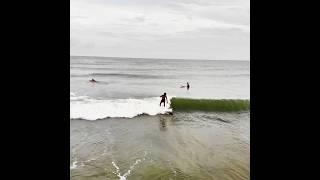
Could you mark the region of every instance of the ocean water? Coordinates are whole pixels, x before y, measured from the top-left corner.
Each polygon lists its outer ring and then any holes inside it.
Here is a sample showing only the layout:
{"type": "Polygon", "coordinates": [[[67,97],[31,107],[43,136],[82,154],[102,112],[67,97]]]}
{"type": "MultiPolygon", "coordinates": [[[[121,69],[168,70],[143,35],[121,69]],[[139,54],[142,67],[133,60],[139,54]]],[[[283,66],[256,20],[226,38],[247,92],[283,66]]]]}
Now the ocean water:
{"type": "Polygon", "coordinates": [[[170,110],[159,107],[159,96],[166,92],[168,97],[181,97],[198,99],[202,98],[207,99],[249,99],[250,93],[250,64],[246,61],[215,61],[183,60],[143,59],[115,58],[79,57],[70,57],[70,84],[71,118],[81,118],[93,120],[108,117],[132,117],[144,113],[154,115],[158,113],[162,113],[170,110]],[[186,85],[188,81],[190,85],[190,89],[180,88],[182,85],[186,85]],[[99,83],[92,83],[88,81],[93,78],[99,83]]]}
{"type": "Polygon", "coordinates": [[[70,56],[70,94],[71,156],[70,163],[71,175],[70,179],[191,179],[249,179],[250,169],[250,112],[249,108],[250,94],[250,63],[245,61],[176,60],[88,57],[70,56]],[[170,103],[163,107],[159,107],[160,97],[166,91],[170,103]],[[188,81],[191,89],[182,88],[188,81]],[[92,78],[99,82],[95,83],[88,82],[92,78]]]}

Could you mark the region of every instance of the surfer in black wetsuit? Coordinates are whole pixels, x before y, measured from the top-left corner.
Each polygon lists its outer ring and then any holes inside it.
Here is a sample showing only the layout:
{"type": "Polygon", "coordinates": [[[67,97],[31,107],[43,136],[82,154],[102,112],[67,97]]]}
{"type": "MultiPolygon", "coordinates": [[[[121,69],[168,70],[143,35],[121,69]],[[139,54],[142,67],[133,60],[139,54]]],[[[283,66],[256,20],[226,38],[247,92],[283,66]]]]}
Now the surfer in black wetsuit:
{"type": "Polygon", "coordinates": [[[98,82],[96,80],[92,79],[88,81],[92,82],[98,82]]]}
{"type": "Polygon", "coordinates": [[[160,107],[163,102],[164,104],[164,108],[165,106],[165,100],[168,104],[168,100],[165,92],[164,94],[160,96],[162,98],[160,102],[160,107]]]}
{"type": "Polygon", "coordinates": [[[186,86],[188,91],[190,87],[190,86],[188,82],[187,81],[187,86],[182,85],[182,86],[179,87],[181,88],[185,88],[186,86]]]}

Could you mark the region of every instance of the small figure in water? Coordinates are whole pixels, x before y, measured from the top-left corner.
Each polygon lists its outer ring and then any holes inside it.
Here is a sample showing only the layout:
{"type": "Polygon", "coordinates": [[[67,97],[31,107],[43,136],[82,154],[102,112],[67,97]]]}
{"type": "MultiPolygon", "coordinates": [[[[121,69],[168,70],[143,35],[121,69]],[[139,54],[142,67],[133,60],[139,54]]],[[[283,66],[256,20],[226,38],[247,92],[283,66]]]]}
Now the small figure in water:
{"type": "Polygon", "coordinates": [[[186,86],[188,91],[190,87],[190,86],[188,82],[187,81],[187,86],[182,85],[182,86],[179,87],[181,88],[185,88],[186,86]]]}
{"type": "Polygon", "coordinates": [[[96,80],[92,79],[88,81],[92,82],[98,82],[96,80]]]}
{"type": "Polygon", "coordinates": [[[165,92],[164,94],[160,96],[162,98],[160,102],[160,107],[163,102],[164,104],[164,108],[165,106],[165,100],[168,104],[168,100],[165,92]]]}

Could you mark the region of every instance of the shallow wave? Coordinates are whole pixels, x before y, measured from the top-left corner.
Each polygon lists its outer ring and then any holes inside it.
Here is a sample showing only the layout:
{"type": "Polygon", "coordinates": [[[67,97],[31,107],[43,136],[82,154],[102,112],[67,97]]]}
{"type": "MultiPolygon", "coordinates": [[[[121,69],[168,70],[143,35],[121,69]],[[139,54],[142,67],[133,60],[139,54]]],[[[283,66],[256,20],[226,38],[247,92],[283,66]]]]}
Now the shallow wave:
{"type": "Polygon", "coordinates": [[[84,73],[86,74],[70,74],[70,77],[112,77],[129,78],[134,78],[151,79],[160,79],[167,78],[171,79],[175,77],[167,75],[152,75],[140,74],[136,74],[118,73],[92,73],[88,74],[84,73]]]}
{"type": "Polygon", "coordinates": [[[250,102],[249,100],[237,99],[196,99],[178,98],[175,98],[171,99],[171,106],[174,111],[220,111],[224,112],[233,111],[246,111],[250,109],[250,102]]]}
{"type": "MultiPolygon", "coordinates": [[[[118,99],[112,100],[96,99],[86,96],[75,96],[74,94],[70,94],[70,118],[75,119],[96,120],[111,117],[115,117],[132,118],[136,116],[144,114],[151,115],[164,114],[168,113],[173,110],[169,108],[170,104],[170,100],[166,107],[159,107],[160,97],[147,98],[141,99],[118,99]]],[[[167,98],[170,99],[170,97],[167,98]]]]}
{"type": "Polygon", "coordinates": [[[157,75],[153,75],[139,74],[134,74],[118,73],[92,73],[88,75],[93,76],[98,76],[105,77],[103,76],[109,77],[113,76],[117,77],[134,78],[142,78],[146,79],[144,78],[152,79],[163,78],[164,76],[157,75]]]}
{"type": "Polygon", "coordinates": [[[74,93],[70,92],[70,118],[74,119],[95,120],[107,118],[132,118],[141,115],[149,115],[168,114],[174,111],[201,111],[224,112],[229,112],[246,111],[250,110],[250,100],[232,99],[192,99],[172,97],[168,97],[169,103],[164,107],[159,105],[160,97],[156,97],[136,99],[132,98],[126,99],[95,99],[88,96],[78,96],[74,93]]]}

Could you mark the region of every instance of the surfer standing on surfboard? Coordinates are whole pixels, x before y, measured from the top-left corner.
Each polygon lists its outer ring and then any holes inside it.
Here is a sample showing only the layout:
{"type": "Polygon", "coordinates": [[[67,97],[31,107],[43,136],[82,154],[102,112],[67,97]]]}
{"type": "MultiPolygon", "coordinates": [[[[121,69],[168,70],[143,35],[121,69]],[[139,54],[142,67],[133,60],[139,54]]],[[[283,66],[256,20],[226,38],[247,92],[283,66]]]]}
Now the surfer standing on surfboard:
{"type": "Polygon", "coordinates": [[[161,98],[160,105],[160,107],[163,102],[164,104],[164,108],[165,106],[165,100],[168,104],[168,100],[165,92],[164,94],[160,96],[161,98]]]}

